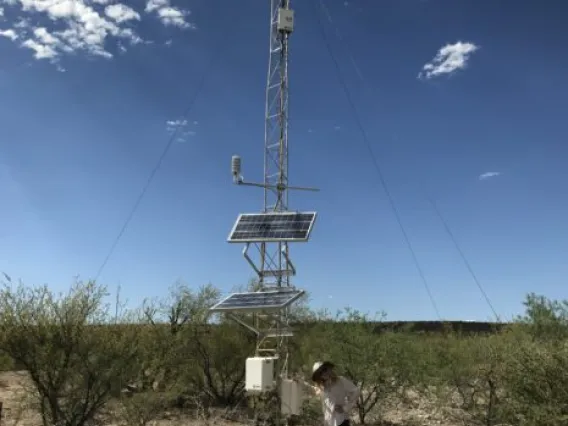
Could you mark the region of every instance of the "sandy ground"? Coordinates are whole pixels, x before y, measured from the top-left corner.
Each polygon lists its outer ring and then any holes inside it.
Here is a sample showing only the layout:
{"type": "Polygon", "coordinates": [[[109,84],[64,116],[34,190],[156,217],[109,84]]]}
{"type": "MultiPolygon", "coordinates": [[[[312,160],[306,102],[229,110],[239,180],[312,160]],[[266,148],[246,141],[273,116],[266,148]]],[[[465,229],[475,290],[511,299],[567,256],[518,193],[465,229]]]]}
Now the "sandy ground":
{"type": "Polygon", "coordinates": [[[0,375],[0,400],[2,403],[2,425],[7,426],[12,426],[16,425],[29,426],[40,424],[40,418],[34,411],[30,409],[26,399],[27,394],[25,386],[30,384],[26,372],[2,372],[0,375]]]}
{"type": "MultiPolygon", "coordinates": [[[[29,384],[29,380],[25,372],[1,372],[0,377],[0,400],[3,404],[2,419],[2,426],[41,426],[41,420],[38,414],[26,402],[26,388],[29,384]]],[[[455,421],[449,422],[446,417],[440,413],[427,401],[422,400],[415,394],[407,406],[387,411],[384,416],[387,425],[406,426],[452,426],[463,425],[463,423],[455,421]]],[[[205,422],[187,418],[188,419],[164,420],[153,422],[147,426],[175,426],[204,424],[205,422]]],[[[220,421],[212,421],[206,423],[220,425],[236,424],[220,421]]]]}

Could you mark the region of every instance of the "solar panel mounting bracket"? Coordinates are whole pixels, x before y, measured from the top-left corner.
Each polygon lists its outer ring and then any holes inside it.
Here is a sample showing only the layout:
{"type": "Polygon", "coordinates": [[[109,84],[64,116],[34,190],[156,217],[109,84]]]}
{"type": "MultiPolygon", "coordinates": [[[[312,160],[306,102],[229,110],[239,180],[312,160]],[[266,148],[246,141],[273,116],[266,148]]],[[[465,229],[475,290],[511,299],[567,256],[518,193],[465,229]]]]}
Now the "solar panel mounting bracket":
{"type": "MultiPolygon", "coordinates": [[[[229,318],[250,331],[254,334],[260,339],[274,338],[285,337],[293,337],[294,333],[291,327],[280,324],[282,325],[278,328],[266,329],[258,329],[252,325],[243,320],[237,316],[229,313],[228,316],[229,318]]],[[[276,317],[274,319],[278,320],[276,317]]]]}
{"type": "Polygon", "coordinates": [[[231,319],[255,334],[256,334],[258,338],[260,335],[260,331],[256,329],[256,328],[242,320],[240,318],[233,314],[228,314],[229,318],[231,319]]]}
{"type": "Polygon", "coordinates": [[[291,273],[292,276],[296,275],[296,270],[288,255],[287,247],[283,246],[281,250],[281,252],[283,255],[286,261],[286,262],[290,269],[291,273]]]}
{"type": "Polygon", "coordinates": [[[289,268],[284,270],[266,270],[262,271],[257,267],[252,258],[248,255],[248,251],[250,247],[250,243],[246,243],[244,248],[242,252],[247,262],[261,279],[268,276],[276,277],[291,276],[296,276],[296,270],[288,255],[286,248],[283,246],[281,251],[287,262],[289,268]]]}
{"type": "Polygon", "coordinates": [[[246,260],[255,272],[259,277],[260,278],[262,278],[262,273],[248,254],[248,250],[250,246],[250,243],[246,243],[245,247],[243,249],[242,253],[246,260]]]}

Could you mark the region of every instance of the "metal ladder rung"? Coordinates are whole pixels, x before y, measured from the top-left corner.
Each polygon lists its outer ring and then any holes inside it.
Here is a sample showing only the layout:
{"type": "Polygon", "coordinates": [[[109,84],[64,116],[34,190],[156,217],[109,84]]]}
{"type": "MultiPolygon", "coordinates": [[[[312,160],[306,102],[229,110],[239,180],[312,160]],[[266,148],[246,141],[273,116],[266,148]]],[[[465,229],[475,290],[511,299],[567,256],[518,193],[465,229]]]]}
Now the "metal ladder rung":
{"type": "Polygon", "coordinates": [[[263,271],[262,275],[265,277],[274,277],[289,276],[293,276],[295,272],[289,269],[285,269],[287,270],[277,270],[275,271],[271,270],[267,270],[263,271]]]}
{"type": "Polygon", "coordinates": [[[290,329],[283,329],[279,330],[273,329],[275,330],[261,330],[259,334],[263,337],[271,338],[280,337],[293,337],[294,335],[293,331],[290,329]]]}

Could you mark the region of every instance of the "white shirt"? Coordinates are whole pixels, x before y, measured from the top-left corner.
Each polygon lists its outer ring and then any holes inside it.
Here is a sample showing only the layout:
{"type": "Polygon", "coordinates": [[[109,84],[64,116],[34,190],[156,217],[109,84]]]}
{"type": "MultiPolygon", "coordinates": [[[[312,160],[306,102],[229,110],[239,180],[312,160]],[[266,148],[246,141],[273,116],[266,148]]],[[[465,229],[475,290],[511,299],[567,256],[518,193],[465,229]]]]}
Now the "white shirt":
{"type": "Polygon", "coordinates": [[[359,388],[349,380],[341,376],[339,376],[337,381],[329,387],[324,388],[320,394],[325,422],[326,426],[338,426],[349,418],[349,413],[353,408],[357,400],[359,393],[359,388]],[[337,404],[343,408],[343,413],[334,412],[334,409],[337,404]]]}

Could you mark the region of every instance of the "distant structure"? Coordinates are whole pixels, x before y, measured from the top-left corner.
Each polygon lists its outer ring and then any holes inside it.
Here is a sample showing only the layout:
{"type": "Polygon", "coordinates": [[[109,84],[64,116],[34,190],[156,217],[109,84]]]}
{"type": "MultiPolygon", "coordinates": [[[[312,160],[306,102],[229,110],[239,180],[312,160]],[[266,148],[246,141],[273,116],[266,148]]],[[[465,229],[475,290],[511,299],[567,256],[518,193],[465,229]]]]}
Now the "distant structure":
{"type": "Polygon", "coordinates": [[[290,0],[271,0],[270,25],[270,52],[266,90],[264,164],[264,181],[260,183],[246,181],[242,175],[242,160],[237,154],[232,157],[231,168],[234,184],[242,186],[250,186],[262,188],[264,192],[264,206],[261,213],[239,214],[227,240],[231,243],[244,243],[243,255],[256,274],[258,287],[248,292],[231,294],[210,309],[214,312],[223,312],[258,336],[255,353],[246,363],[246,389],[248,393],[276,394],[280,403],[280,413],[284,415],[300,414],[301,392],[298,383],[289,379],[288,367],[289,361],[288,339],[294,335],[289,323],[289,307],[306,292],[292,285],[292,277],[296,275],[296,270],[290,256],[290,243],[308,241],[317,216],[316,212],[298,212],[289,210],[289,190],[318,191],[314,188],[290,186],[288,171],[288,40],[294,29],[294,12],[290,8],[290,0]],[[249,253],[251,247],[255,248],[254,253],[249,253]]]}

